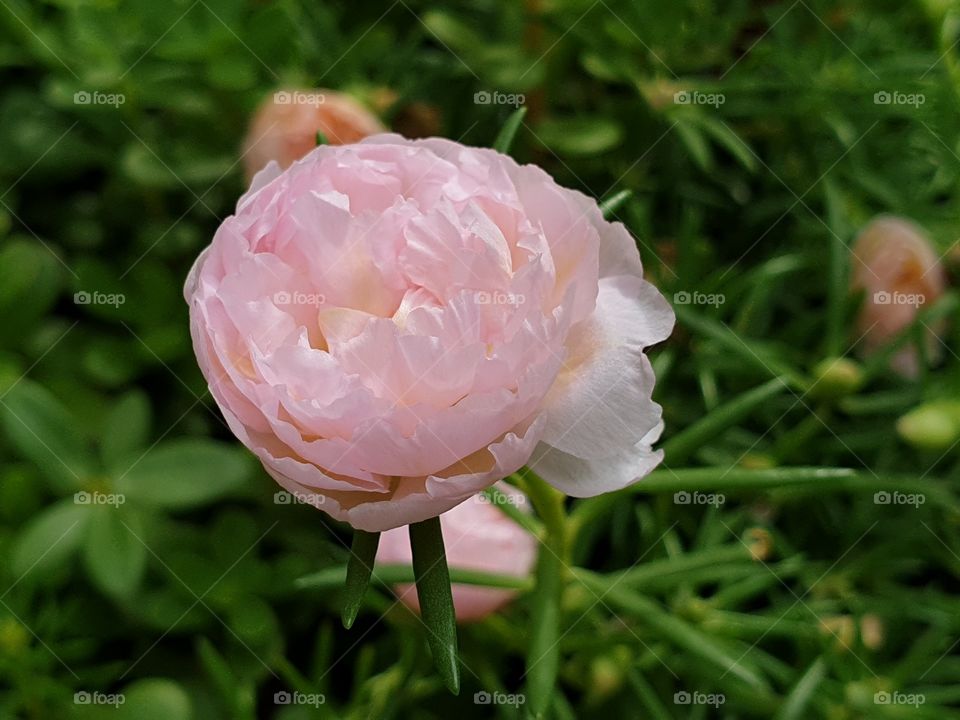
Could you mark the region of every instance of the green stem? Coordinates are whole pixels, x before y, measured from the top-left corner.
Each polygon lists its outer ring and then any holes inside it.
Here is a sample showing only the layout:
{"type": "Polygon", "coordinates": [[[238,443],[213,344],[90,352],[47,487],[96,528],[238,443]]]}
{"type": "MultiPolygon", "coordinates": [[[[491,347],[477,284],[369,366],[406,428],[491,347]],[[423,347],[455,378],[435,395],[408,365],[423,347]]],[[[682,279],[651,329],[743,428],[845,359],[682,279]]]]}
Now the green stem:
{"type": "Polygon", "coordinates": [[[456,620],[439,516],[409,525],[409,531],[413,557],[413,566],[422,618],[428,632],[428,640],[437,670],[448,689],[456,696],[459,692],[460,684],[456,620]]]}
{"type": "Polygon", "coordinates": [[[546,536],[541,540],[536,569],[532,616],[533,624],[526,666],[527,690],[532,717],[540,717],[546,712],[554,695],[560,664],[560,608],[565,569],[569,562],[568,526],[564,502],[565,496],[542,480],[533,472],[526,468],[521,472],[522,486],[544,524],[546,536]]]}
{"type": "Polygon", "coordinates": [[[543,537],[545,531],[542,525],[531,515],[524,512],[511,502],[511,497],[494,486],[492,486],[483,491],[483,495],[498,509],[508,517],[536,537],[543,537]]]}
{"type": "Polygon", "coordinates": [[[543,522],[545,530],[546,538],[549,542],[552,550],[566,562],[567,544],[567,520],[563,494],[548,484],[531,470],[525,468],[519,473],[520,477],[522,488],[530,499],[537,513],[543,522]]]}

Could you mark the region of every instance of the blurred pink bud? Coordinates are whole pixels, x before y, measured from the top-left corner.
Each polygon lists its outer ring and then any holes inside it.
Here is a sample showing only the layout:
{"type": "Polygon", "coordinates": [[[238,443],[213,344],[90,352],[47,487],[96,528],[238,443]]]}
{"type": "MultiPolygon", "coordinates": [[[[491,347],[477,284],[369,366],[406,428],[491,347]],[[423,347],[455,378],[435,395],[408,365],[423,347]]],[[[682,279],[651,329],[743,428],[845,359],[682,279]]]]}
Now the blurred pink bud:
{"type": "MultiPolygon", "coordinates": [[[[537,540],[506,515],[481,493],[439,516],[450,569],[457,568],[525,578],[529,575],[536,559],[537,540]]],[[[452,584],[452,593],[458,621],[466,622],[479,620],[494,612],[512,599],[516,593],[512,591],[459,584],[452,584]]],[[[407,526],[382,532],[376,563],[409,565],[413,561],[407,526]]],[[[414,585],[396,585],[395,590],[402,602],[419,614],[419,605],[414,585]]],[[[498,496],[523,509],[528,500],[524,494],[508,485],[501,483],[496,486],[502,494],[498,496]]]]}
{"type": "Polygon", "coordinates": [[[275,160],[283,170],[315,148],[317,132],[321,132],[332,146],[357,142],[367,136],[383,132],[385,128],[373,114],[348,95],[325,89],[301,90],[285,89],[276,91],[263,102],[254,114],[244,145],[244,163],[248,181],[271,160],[275,160]]]}
{"type": "MultiPolygon", "coordinates": [[[[853,289],[865,291],[858,321],[865,356],[876,352],[912,323],[922,305],[935,302],[943,293],[946,283],[945,273],[937,254],[923,231],[911,222],[898,217],[884,216],[872,220],[861,232],[853,248],[853,289]]],[[[905,377],[915,377],[919,370],[919,359],[915,347],[907,346],[891,359],[891,368],[905,377]]],[[[939,355],[938,336],[943,327],[930,327],[925,334],[928,353],[932,358],[939,355]]]]}

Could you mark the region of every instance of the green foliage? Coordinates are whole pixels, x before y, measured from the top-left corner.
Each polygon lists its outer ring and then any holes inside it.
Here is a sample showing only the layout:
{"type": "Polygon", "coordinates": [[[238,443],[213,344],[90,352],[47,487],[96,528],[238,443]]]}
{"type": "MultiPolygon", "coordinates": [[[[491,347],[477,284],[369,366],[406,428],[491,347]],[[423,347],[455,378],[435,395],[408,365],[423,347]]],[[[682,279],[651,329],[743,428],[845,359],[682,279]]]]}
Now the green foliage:
{"type": "Polygon", "coordinates": [[[955,321],[943,337],[943,362],[908,382],[885,369],[895,347],[916,346],[920,325],[956,319],[957,296],[949,293],[839,393],[817,388],[835,359],[854,354],[857,299],[848,294],[849,243],[877,212],[904,214],[924,226],[944,254],[958,237],[960,8],[954,0],[657,2],[652,0],[356,3],[224,0],[5,0],[0,6],[0,705],[1,718],[510,718],[534,709],[547,717],[752,718],[960,718],[957,494],[960,466],[955,446],[932,446],[913,410],[958,400],[960,331],[955,321]],[[242,139],[255,104],[279,86],[324,86],[352,92],[400,129],[418,103],[434,110],[441,135],[481,146],[501,141],[519,161],[539,163],[562,183],[609,202],[605,211],[634,233],[650,279],[677,303],[678,327],[671,341],[652,353],[666,425],[666,465],[633,489],[598,498],[559,503],[541,495],[535,512],[511,515],[560,554],[542,553],[534,578],[518,581],[451,568],[457,582],[520,590],[509,609],[459,631],[461,694],[454,699],[434,673],[422,624],[394,602],[386,585],[412,579],[410,568],[378,568],[349,634],[338,626],[349,535],[312,507],[275,503],[275,486],[231,437],[193,360],[181,288],[190,266],[242,191],[242,139]],[[473,705],[478,691],[526,694],[526,707],[473,705]],[[922,693],[922,706],[875,703],[882,692],[922,693]],[[676,704],[681,692],[723,695],[723,706],[676,704]],[[326,702],[277,704],[276,692],[326,702]],[[116,707],[74,693],[124,697],[116,707]],[[697,292],[713,303],[679,304],[697,292]]]}

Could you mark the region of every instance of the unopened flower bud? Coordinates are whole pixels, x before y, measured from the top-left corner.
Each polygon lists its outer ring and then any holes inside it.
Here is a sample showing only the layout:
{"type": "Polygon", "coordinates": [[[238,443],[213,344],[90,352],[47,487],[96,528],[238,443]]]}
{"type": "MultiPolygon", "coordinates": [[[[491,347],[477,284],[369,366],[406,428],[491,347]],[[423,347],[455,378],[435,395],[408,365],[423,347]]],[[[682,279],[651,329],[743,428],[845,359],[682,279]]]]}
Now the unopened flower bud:
{"type": "Polygon", "coordinates": [[[749,540],[748,545],[752,559],[759,561],[764,561],[768,559],[772,553],[774,542],[772,535],[766,530],[762,528],[753,528],[748,531],[747,535],[749,540]]]}
{"type": "Polygon", "coordinates": [[[899,418],[896,425],[897,432],[907,443],[919,449],[928,450],[946,450],[960,438],[960,400],[935,400],[921,405],[899,418]]]}
{"type": "MultiPolygon", "coordinates": [[[[852,261],[852,287],[865,295],[858,319],[858,327],[865,356],[876,352],[913,323],[921,307],[934,302],[944,293],[946,282],[945,273],[937,253],[926,236],[916,225],[902,218],[886,216],[875,219],[865,227],[855,242],[852,261]]],[[[915,377],[919,370],[919,360],[915,347],[906,347],[891,358],[891,367],[905,377],[915,377]]],[[[938,334],[942,332],[942,325],[930,327],[925,334],[926,350],[931,358],[939,354],[938,334]]]]}
{"type": "Polygon", "coordinates": [[[855,637],[856,631],[855,623],[852,617],[845,615],[834,616],[822,618],[820,622],[820,628],[823,633],[828,636],[833,636],[835,640],[834,646],[836,650],[849,650],[853,645],[855,637]]]}
{"type": "Polygon", "coordinates": [[[818,398],[826,399],[843,397],[855,393],[863,385],[863,374],[860,364],[847,358],[826,358],[819,363],[813,368],[814,382],[810,393],[818,398]]]}
{"type": "Polygon", "coordinates": [[[272,159],[284,169],[316,147],[318,133],[322,134],[328,144],[339,145],[357,142],[367,136],[386,131],[377,118],[349,95],[324,89],[290,90],[276,91],[260,105],[252,119],[244,146],[244,164],[248,181],[272,159]]]}
{"type": "Polygon", "coordinates": [[[877,614],[866,614],[861,618],[860,625],[860,632],[863,645],[870,650],[877,650],[883,645],[885,637],[885,628],[882,620],[877,614]]]}

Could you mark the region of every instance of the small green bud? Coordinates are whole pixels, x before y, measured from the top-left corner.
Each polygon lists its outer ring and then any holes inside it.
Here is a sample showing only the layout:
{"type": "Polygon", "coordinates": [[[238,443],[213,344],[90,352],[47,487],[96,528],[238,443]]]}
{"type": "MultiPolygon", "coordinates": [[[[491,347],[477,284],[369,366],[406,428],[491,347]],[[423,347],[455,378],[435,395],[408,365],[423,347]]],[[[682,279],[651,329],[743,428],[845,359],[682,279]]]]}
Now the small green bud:
{"type": "Polygon", "coordinates": [[[864,379],[860,364],[847,358],[827,358],[818,363],[813,369],[814,381],[810,394],[819,399],[837,399],[857,392],[862,386],[864,379]]]}
{"type": "Polygon", "coordinates": [[[896,425],[897,432],[907,443],[916,448],[926,450],[946,450],[960,438],[960,401],[952,400],[936,400],[921,405],[899,418],[896,425]]]}
{"type": "Polygon", "coordinates": [[[591,699],[598,701],[615,693],[622,687],[625,675],[624,668],[629,666],[632,661],[631,653],[625,648],[617,646],[608,655],[595,658],[590,665],[590,679],[591,699]]]}
{"type": "Polygon", "coordinates": [[[26,649],[29,644],[29,638],[28,631],[18,622],[12,618],[4,618],[0,623],[0,654],[11,657],[15,657],[19,655],[26,649]]]}

